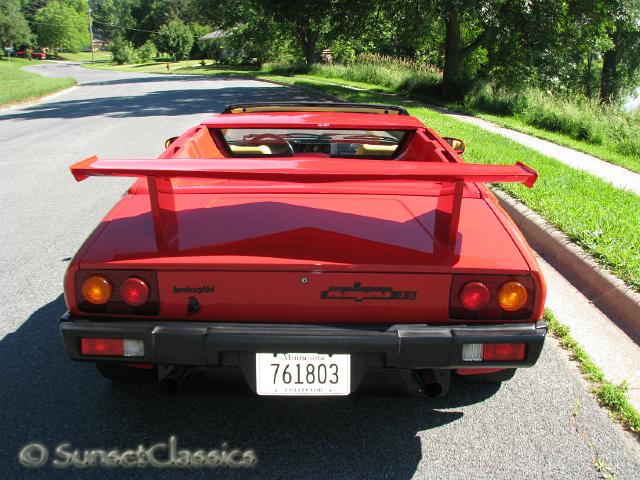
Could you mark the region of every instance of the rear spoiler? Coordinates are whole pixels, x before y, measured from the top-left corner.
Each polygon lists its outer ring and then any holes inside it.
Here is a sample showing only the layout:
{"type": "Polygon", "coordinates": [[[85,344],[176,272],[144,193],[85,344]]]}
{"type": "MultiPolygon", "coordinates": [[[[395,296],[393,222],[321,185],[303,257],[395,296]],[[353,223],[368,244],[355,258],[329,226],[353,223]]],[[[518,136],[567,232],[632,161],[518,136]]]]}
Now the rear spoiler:
{"type": "Polygon", "coordinates": [[[530,188],[537,179],[537,173],[529,167],[519,162],[514,165],[496,165],[453,163],[338,159],[306,157],[265,159],[261,158],[185,159],[102,159],[92,156],[71,166],[71,172],[78,182],[92,176],[147,177],[152,212],[158,245],[166,245],[167,238],[175,232],[176,224],[171,178],[199,178],[307,183],[321,183],[355,181],[410,180],[437,182],[454,186],[448,190],[443,189],[438,204],[437,228],[439,240],[450,243],[455,242],[462,200],[464,182],[519,182],[530,188]]]}

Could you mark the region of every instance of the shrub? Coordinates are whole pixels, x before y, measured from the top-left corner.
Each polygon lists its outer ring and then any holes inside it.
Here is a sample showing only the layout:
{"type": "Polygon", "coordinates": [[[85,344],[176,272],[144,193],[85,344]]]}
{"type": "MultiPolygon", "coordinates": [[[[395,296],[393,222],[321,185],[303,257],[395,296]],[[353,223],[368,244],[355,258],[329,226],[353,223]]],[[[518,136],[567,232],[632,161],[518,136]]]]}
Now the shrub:
{"type": "Polygon", "coordinates": [[[274,62],[269,63],[262,64],[261,71],[272,74],[276,75],[291,76],[297,74],[305,74],[310,72],[310,68],[307,64],[301,63],[292,63],[274,62]]]}
{"type": "Polygon", "coordinates": [[[369,83],[383,86],[394,92],[421,94],[433,94],[438,92],[442,78],[441,71],[433,66],[407,59],[393,57],[377,54],[361,54],[356,59],[354,63],[346,65],[342,64],[316,64],[312,66],[310,73],[330,78],[339,78],[359,82],[369,83]]]}
{"type": "Polygon", "coordinates": [[[187,58],[190,52],[194,42],[194,38],[191,29],[182,21],[178,19],[174,19],[163,25],[156,34],[153,35],[153,41],[159,51],[170,54],[177,60],[181,60],[187,58]]]}
{"type": "Polygon", "coordinates": [[[157,56],[157,50],[155,44],[151,40],[147,40],[142,46],[137,49],[137,56],[141,62],[148,62],[154,60],[157,56]]]}
{"type": "Polygon", "coordinates": [[[138,59],[138,53],[131,42],[120,37],[114,38],[109,47],[112,54],[113,60],[116,63],[120,65],[125,64],[137,63],[138,59]]]}

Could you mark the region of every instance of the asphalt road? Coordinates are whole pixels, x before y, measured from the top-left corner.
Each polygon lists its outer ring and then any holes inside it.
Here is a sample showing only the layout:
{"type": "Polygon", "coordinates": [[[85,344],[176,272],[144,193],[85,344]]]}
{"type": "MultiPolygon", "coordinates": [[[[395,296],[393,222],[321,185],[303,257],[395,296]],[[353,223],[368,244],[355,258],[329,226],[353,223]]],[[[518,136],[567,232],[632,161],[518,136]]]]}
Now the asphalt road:
{"type": "Polygon", "coordinates": [[[179,478],[188,474],[190,478],[469,478],[603,478],[602,469],[621,479],[640,479],[640,454],[637,442],[610,420],[594,401],[578,372],[553,339],[549,339],[537,367],[519,371],[515,378],[501,387],[454,384],[448,396],[434,401],[411,397],[358,395],[345,398],[323,399],[259,398],[239,387],[216,388],[209,382],[192,382],[184,391],[169,396],[155,387],[119,387],[102,380],[91,365],[76,364],[66,358],[57,332],[57,318],[63,313],[62,280],[66,264],[87,235],[126,188],[130,180],[96,179],[77,184],[70,176],[67,165],[92,154],[114,157],[141,157],[158,155],[166,138],[175,135],[231,102],[301,98],[296,91],[253,81],[203,79],[92,71],[68,64],[48,64],[34,68],[46,75],[78,77],[80,87],[32,106],[0,112],[1,277],[0,306],[0,478],[179,478]],[[40,441],[52,454],[55,447],[68,441],[72,449],[134,449],[167,441],[170,435],[176,435],[180,449],[253,449],[259,461],[253,469],[156,469],[54,468],[50,464],[40,469],[27,469],[18,462],[18,451],[27,444],[40,441]]]}

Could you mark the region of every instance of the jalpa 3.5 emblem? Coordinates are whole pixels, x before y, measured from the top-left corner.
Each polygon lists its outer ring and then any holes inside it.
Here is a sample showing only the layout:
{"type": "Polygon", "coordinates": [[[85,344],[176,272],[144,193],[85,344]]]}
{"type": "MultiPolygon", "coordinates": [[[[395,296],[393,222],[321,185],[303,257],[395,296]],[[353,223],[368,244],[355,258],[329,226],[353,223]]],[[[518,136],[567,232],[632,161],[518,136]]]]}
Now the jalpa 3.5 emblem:
{"type": "Polygon", "coordinates": [[[357,282],[350,286],[343,286],[331,287],[327,290],[321,292],[320,299],[333,300],[353,300],[357,302],[361,302],[365,300],[415,300],[417,295],[417,291],[401,291],[395,290],[391,287],[362,286],[361,282],[357,282]]]}

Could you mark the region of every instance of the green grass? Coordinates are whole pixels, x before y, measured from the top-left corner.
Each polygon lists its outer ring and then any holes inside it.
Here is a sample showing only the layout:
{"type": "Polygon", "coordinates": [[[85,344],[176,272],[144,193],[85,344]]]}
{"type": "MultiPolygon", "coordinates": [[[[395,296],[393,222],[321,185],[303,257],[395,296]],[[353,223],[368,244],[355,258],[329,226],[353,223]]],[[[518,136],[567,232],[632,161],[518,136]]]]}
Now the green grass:
{"type": "MultiPolygon", "coordinates": [[[[62,52],[58,54],[58,59],[65,60],[77,62],[82,62],[91,61],[92,57],[91,52],[80,52],[74,53],[62,52]]],[[[112,57],[111,53],[107,51],[99,51],[94,53],[94,61],[103,63],[111,61],[112,57]]]]}
{"type": "MultiPolygon", "coordinates": [[[[359,91],[315,78],[311,75],[290,76],[266,74],[253,69],[242,69],[208,65],[202,68],[196,61],[172,64],[171,73],[191,73],[249,77],[273,80],[309,87],[355,102],[400,104],[440,134],[464,139],[467,145],[465,160],[474,163],[510,164],[520,160],[538,171],[540,177],[533,190],[514,184],[502,184],[501,188],[530,207],[584,248],[602,265],[609,269],[633,288],[640,292],[640,232],[640,197],[620,189],[590,174],[570,167],[504,137],[484,130],[479,127],[458,121],[425,107],[417,106],[414,102],[367,91],[359,91]]],[[[92,67],[131,71],[160,72],[167,68],[163,62],[122,67],[101,65],[92,67]]]]}
{"type": "Polygon", "coordinates": [[[627,393],[628,387],[625,382],[617,385],[607,380],[603,373],[579,343],[571,336],[569,327],[559,322],[551,311],[546,308],[544,316],[550,330],[559,341],[561,347],[571,352],[572,356],[578,363],[581,372],[591,385],[592,391],[602,406],[608,409],[612,416],[640,438],[640,414],[629,402],[627,393]]]}
{"type": "Polygon", "coordinates": [[[5,106],[30,100],[36,99],[45,95],[71,86],[75,84],[74,80],[70,78],[49,78],[22,70],[21,67],[37,64],[39,62],[20,59],[13,59],[9,61],[5,59],[0,59],[0,106],[5,106]]]}

